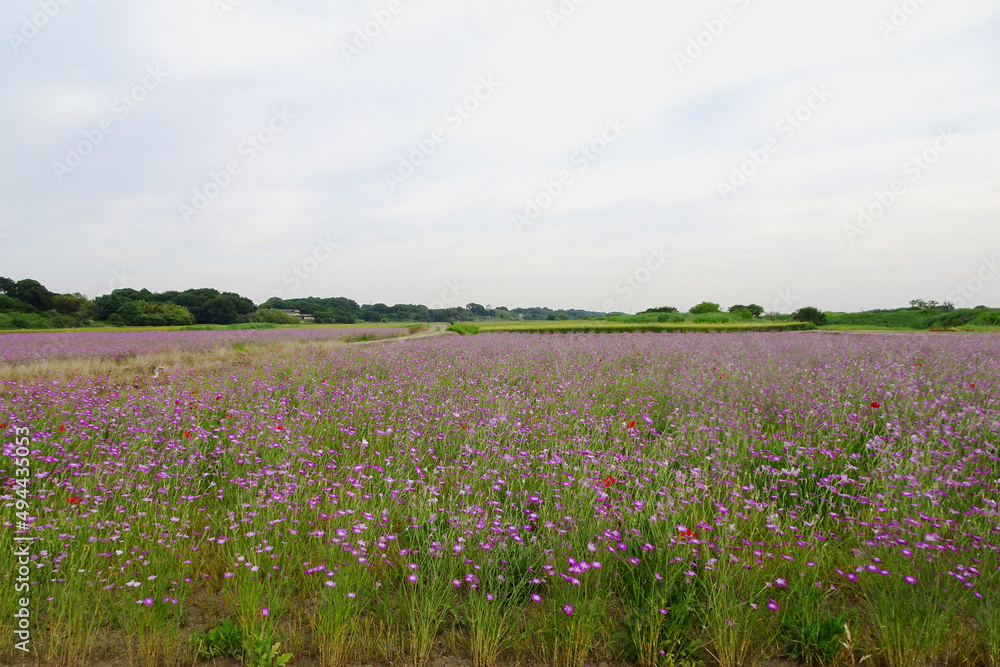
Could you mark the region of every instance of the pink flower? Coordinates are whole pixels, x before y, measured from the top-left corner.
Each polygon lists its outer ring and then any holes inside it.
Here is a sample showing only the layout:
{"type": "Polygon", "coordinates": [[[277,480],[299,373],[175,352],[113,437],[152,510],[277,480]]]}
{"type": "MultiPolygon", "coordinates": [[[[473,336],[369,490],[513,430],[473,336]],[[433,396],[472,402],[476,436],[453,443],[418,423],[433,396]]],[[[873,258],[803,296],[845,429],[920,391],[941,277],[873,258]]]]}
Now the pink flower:
{"type": "Polygon", "coordinates": [[[570,604],[565,604],[563,607],[563,611],[565,612],[567,616],[572,615],[574,609],[572,605],[570,604]]]}
{"type": "Polygon", "coordinates": [[[532,593],[531,598],[534,602],[541,602],[541,596],[537,594],[533,594],[532,593]]]}
{"type": "Polygon", "coordinates": [[[261,609],[261,614],[264,618],[269,616],[269,607],[265,607],[261,609]]]}
{"type": "Polygon", "coordinates": [[[410,574],[407,578],[411,583],[416,583],[419,579],[418,575],[414,574],[410,574]]]}

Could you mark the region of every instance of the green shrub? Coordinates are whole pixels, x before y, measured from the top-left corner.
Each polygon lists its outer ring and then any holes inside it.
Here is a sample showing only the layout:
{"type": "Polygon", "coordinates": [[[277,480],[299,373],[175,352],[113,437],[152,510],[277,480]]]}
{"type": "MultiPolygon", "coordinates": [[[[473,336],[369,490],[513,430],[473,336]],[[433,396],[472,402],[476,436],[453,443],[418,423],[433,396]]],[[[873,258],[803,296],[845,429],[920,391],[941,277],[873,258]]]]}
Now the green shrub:
{"type": "Polygon", "coordinates": [[[719,312],[712,313],[696,315],[693,319],[693,323],[698,324],[724,324],[732,321],[732,319],[729,315],[719,312]]]}
{"type": "Polygon", "coordinates": [[[719,304],[710,302],[703,302],[691,308],[689,312],[692,314],[701,314],[716,313],[720,312],[720,308],[719,304]]]}
{"type": "Polygon", "coordinates": [[[780,624],[780,635],[783,647],[788,657],[793,660],[809,667],[830,665],[841,650],[841,644],[849,614],[818,617],[798,610],[787,615],[780,624]]]}
{"type": "Polygon", "coordinates": [[[462,323],[451,324],[447,329],[447,331],[453,331],[463,335],[471,335],[479,332],[479,327],[471,324],[462,323]]]}
{"type": "Polygon", "coordinates": [[[299,319],[278,309],[264,308],[266,309],[260,309],[248,315],[247,322],[252,323],[290,324],[299,324],[299,319]]]}
{"type": "Polygon", "coordinates": [[[195,646],[199,659],[208,660],[220,657],[240,660],[244,654],[244,645],[245,633],[243,629],[234,624],[231,620],[227,619],[219,625],[203,633],[196,632],[192,633],[191,641],[195,646]]]}
{"type": "Polygon", "coordinates": [[[754,314],[750,310],[750,309],[744,306],[735,306],[729,309],[729,313],[737,319],[742,320],[750,320],[754,318],[754,314]]]}
{"type": "Polygon", "coordinates": [[[976,314],[972,323],[983,326],[1000,326],[1000,310],[992,309],[986,309],[976,314]]]}
{"type": "Polygon", "coordinates": [[[796,321],[806,322],[810,322],[818,326],[822,326],[828,323],[826,314],[814,307],[808,306],[801,308],[792,315],[792,319],[796,321]]]}

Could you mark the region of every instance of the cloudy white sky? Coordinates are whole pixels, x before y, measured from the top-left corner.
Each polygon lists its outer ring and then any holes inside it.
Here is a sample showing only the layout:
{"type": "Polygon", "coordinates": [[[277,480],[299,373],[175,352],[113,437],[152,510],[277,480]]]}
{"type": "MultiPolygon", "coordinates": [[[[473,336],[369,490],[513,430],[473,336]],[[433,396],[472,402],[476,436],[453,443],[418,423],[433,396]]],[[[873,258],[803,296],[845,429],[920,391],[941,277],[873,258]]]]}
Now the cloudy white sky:
{"type": "Polygon", "coordinates": [[[209,286],[263,301],[270,296],[346,296],[363,303],[482,304],[629,311],[664,305],[756,303],[785,313],[807,304],[838,311],[903,306],[912,298],[949,300],[1000,305],[1000,274],[985,268],[1000,250],[1000,8],[994,0],[478,0],[299,0],[293,3],[264,0],[3,0],[0,11],[0,276],[38,279],[54,291],[99,295],[121,286],[162,290],[209,286]]]}

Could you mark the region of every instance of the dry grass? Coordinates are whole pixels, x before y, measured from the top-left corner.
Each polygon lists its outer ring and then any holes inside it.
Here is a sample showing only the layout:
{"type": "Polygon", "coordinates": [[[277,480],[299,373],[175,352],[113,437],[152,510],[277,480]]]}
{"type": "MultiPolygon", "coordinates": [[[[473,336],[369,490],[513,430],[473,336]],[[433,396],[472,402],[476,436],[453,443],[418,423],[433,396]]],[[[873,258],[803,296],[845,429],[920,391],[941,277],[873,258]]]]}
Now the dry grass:
{"type": "MultiPolygon", "coordinates": [[[[154,382],[154,374],[159,380],[170,375],[172,369],[181,368],[196,370],[200,367],[224,363],[239,365],[254,365],[264,358],[304,352],[326,351],[350,347],[349,343],[341,340],[321,341],[296,341],[292,340],[266,344],[239,344],[235,346],[222,346],[202,351],[172,350],[149,354],[124,356],[117,358],[89,358],[57,359],[10,364],[0,364],[0,382],[25,383],[47,380],[81,378],[91,378],[118,385],[146,386],[154,382]]],[[[0,386],[0,394],[11,391],[0,386]]]]}

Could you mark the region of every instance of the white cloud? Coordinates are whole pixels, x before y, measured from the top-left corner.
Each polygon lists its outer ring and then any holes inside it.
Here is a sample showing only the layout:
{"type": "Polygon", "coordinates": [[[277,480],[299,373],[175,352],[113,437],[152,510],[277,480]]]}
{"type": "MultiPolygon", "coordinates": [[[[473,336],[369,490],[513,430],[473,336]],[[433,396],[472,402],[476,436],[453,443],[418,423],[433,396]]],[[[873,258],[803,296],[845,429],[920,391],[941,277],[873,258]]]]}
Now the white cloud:
{"type": "MultiPolygon", "coordinates": [[[[1000,177],[1000,74],[996,67],[998,8],[986,0],[926,4],[886,40],[877,26],[894,11],[889,0],[665,2],[590,0],[553,30],[545,15],[558,1],[399,0],[401,8],[349,62],[342,48],[389,0],[311,1],[288,5],[243,2],[220,19],[210,1],[186,0],[159,4],[115,2],[97,7],[69,5],[36,39],[0,55],[6,102],[0,110],[0,226],[5,276],[34,277],[58,291],[102,291],[110,271],[129,266],[138,286],[162,289],[215,285],[263,301],[321,234],[335,237],[345,250],[302,286],[303,293],[395,302],[434,300],[444,279],[459,275],[470,285],[463,302],[596,308],[653,243],[669,243],[676,259],[628,302],[629,308],[668,304],[685,307],[702,300],[772,303],[776,291],[791,288],[806,302],[834,310],[895,306],[921,295],[940,299],[994,241],[1000,177]],[[53,177],[52,162],[110,111],[111,101],[137,84],[145,67],[161,63],[170,76],[63,182],[53,177]],[[855,244],[846,239],[843,227],[947,126],[962,136],[855,244]],[[531,226],[518,235],[509,219],[562,170],[571,170],[574,181],[531,226]],[[243,169],[189,227],[177,209],[233,158],[243,169]],[[384,174],[440,126],[448,138],[393,192],[384,174]],[[779,137],[779,149],[724,203],[716,186],[771,137],[779,137]],[[573,154],[616,116],[629,126],[584,173],[572,163],[573,154]],[[247,136],[264,129],[274,108],[287,108],[296,119],[250,162],[238,149],[247,136]],[[781,137],[775,123],[801,106],[818,85],[833,93],[791,137],[781,137]],[[485,75],[500,85],[456,128],[443,115],[471,94],[485,75]],[[672,55],[700,37],[708,45],[680,72],[672,55]],[[710,40],[698,33],[715,28],[723,10],[731,10],[733,21],[710,40]]],[[[4,24],[16,25],[33,4],[17,2],[4,10],[4,24]]]]}

